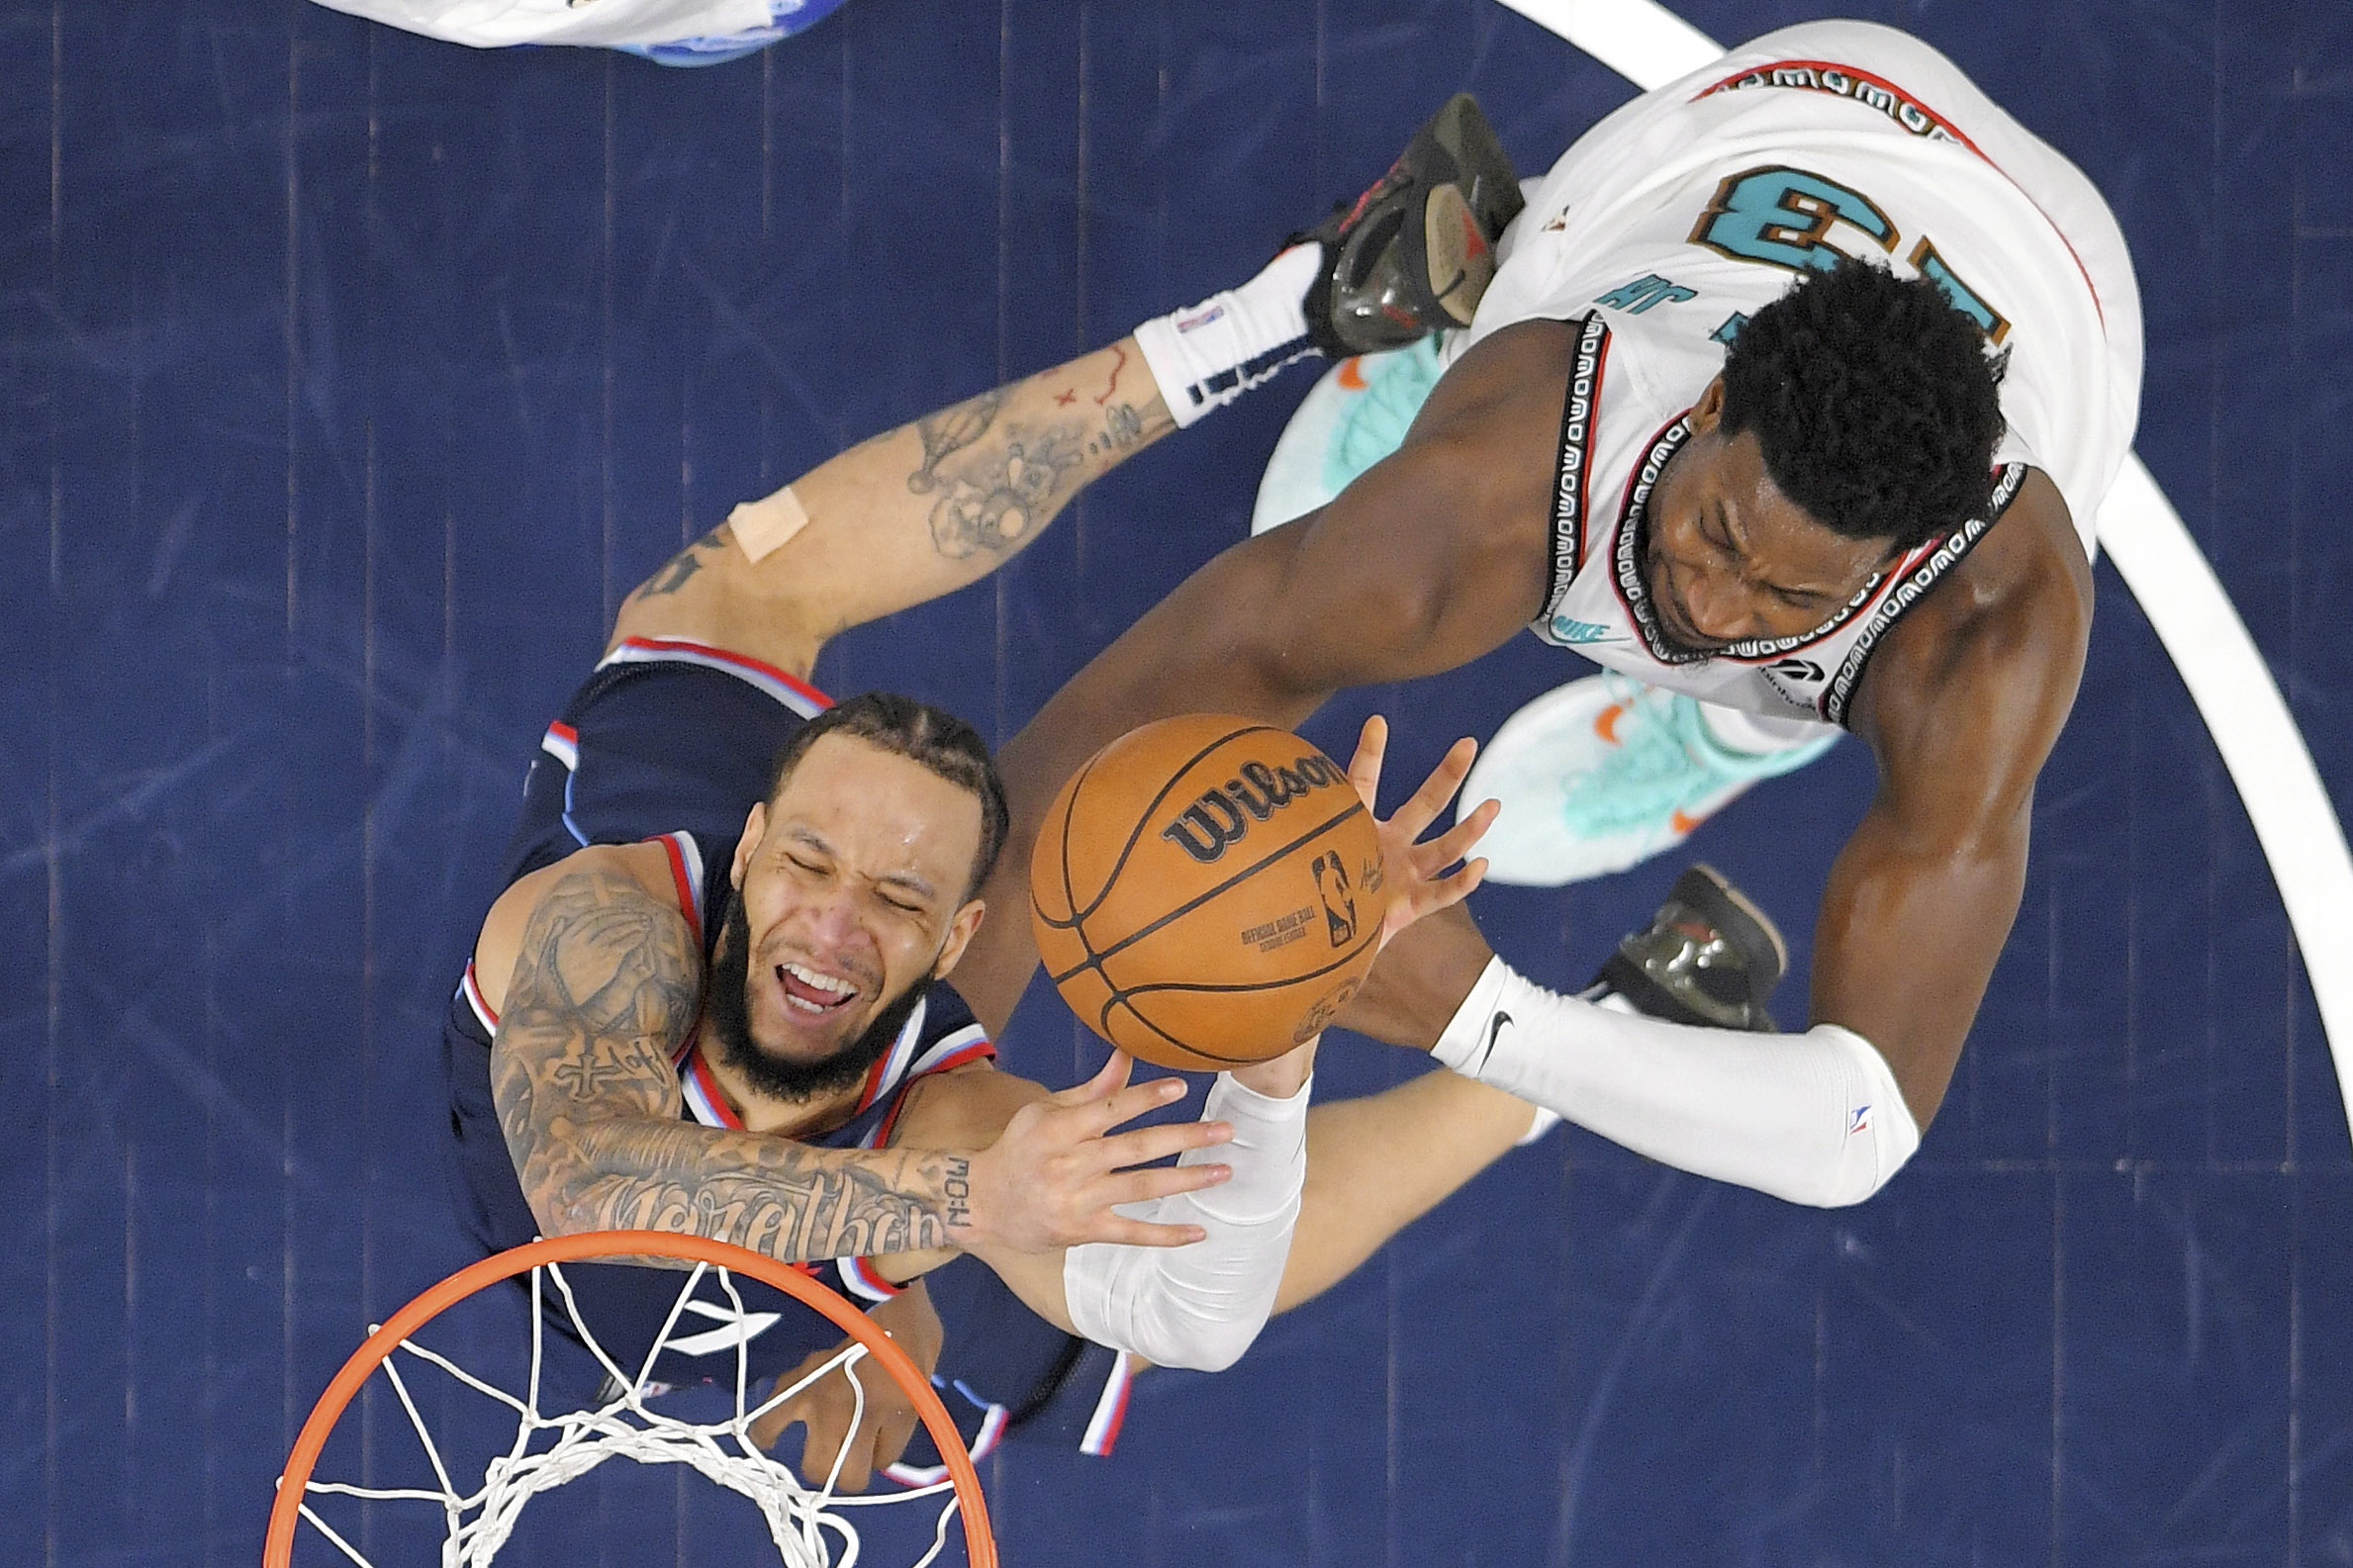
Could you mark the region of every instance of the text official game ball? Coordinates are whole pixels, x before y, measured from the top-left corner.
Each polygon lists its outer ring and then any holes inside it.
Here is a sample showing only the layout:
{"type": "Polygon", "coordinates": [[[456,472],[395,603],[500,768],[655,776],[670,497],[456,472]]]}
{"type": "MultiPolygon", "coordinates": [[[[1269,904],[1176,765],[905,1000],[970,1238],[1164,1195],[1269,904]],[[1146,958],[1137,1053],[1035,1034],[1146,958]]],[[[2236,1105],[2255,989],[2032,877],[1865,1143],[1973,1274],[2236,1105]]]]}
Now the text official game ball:
{"type": "Polygon", "coordinates": [[[1345,1007],[1372,963],[1389,896],[1374,823],[1337,763],[1289,732],[1241,717],[1190,714],[1146,725],[1107,746],[1067,782],[1045,818],[1031,861],[1032,916],[1040,957],[1069,1006],[1105,1039],[1143,1061],[1186,1070],[1212,1070],[1275,1057],[1315,1036],[1345,1007]]]}

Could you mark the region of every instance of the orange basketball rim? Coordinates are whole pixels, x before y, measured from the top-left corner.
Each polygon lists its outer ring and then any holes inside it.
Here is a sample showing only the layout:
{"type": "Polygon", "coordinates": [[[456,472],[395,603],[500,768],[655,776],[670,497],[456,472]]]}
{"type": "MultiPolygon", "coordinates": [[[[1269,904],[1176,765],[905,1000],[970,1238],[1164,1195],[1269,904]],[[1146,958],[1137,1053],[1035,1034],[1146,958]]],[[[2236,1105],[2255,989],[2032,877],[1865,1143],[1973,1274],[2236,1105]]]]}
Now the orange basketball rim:
{"type": "Polygon", "coordinates": [[[971,1568],[996,1568],[997,1561],[980,1481],[957,1428],[926,1375],[893,1339],[864,1315],[790,1265],[731,1244],[690,1235],[643,1231],[608,1231],[539,1240],[478,1261],[425,1290],[369,1335],[332,1379],[297,1435],[279,1485],[265,1535],[263,1568],[291,1568],[296,1531],[314,1467],[336,1422],[367,1380],[412,1335],[453,1304],[489,1286],[547,1265],[616,1256],[662,1256],[708,1265],[753,1278],[791,1295],[831,1321],[908,1393],[952,1477],[971,1568]]]}

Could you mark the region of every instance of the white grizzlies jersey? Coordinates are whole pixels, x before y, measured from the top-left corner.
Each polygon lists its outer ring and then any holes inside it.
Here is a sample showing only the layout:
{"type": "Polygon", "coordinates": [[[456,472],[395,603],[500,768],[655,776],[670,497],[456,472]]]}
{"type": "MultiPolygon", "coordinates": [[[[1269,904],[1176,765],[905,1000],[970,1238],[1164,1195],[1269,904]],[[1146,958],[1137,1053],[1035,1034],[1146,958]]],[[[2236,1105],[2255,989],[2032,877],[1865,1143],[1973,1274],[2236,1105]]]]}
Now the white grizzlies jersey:
{"type": "Polygon", "coordinates": [[[2138,297],[2119,231],[2089,181],[1986,99],[1949,61],[1913,38],[1875,25],[1834,21],[1780,30],[1622,108],[1573,144],[1540,183],[1500,248],[1501,268],[1450,359],[1494,329],[1531,318],[1583,323],[1563,416],[1554,498],[1553,564],[1537,635],[1647,682],[1760,715],[1840,723],[1869,655],[1895,621],[1975,545],[2034,467],[2053,479],[2089,548],[2096,511],[2130,445],[2142,366],[2138,297]],[[1842,253],[1933,279],[2010,358],[1999,397],[2006,421],[1994,509],[1962,530],[1908,553],[1822,625],[1803,635],[1746,642],[1710,657],[1681,652],[1659,635],[1640,571],[1645,507],[1660,472],[1689,433],[1684,417],[1722,368],[1727,343],[1806,268],[1832,266],[1842,253]]]}

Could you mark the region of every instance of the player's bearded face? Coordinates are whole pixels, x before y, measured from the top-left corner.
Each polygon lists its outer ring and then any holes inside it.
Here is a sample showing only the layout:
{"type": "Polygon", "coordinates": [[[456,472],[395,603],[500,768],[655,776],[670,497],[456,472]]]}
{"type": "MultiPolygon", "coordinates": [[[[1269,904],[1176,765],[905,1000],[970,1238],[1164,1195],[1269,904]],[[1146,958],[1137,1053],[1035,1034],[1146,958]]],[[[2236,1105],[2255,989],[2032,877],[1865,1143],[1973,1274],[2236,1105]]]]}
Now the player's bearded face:
{"type": "Polygon", "coordinates": [[[737,1071],[757,1091],[780,1101],[800,1102],[857,1084],[891,1047],[920,999],[929,976],[928,969],[882,1002],[832,1050],[812,1058],[765,1046],[754,1036],[749,1009],[751,940],[743,899],[731,899],[711,966],[706,999],[706,1018],[720,1046],[722,1062],[737,1071]]]}
{"type": "Polygon", "coordinates": [[[931,978],[949,968],[979,922],[981,905],[966,900],[980,838],[980,807],[975,795],[913,762],[853,737],[825,734],[804,752],[771,799],[751,809],[735,867],[738,891],[723,920],[705,1005],[725,1065],[740,1069],[739,1081],[765,1096],[799,1102],[853,1085],[890,1047],[931,978]]]}

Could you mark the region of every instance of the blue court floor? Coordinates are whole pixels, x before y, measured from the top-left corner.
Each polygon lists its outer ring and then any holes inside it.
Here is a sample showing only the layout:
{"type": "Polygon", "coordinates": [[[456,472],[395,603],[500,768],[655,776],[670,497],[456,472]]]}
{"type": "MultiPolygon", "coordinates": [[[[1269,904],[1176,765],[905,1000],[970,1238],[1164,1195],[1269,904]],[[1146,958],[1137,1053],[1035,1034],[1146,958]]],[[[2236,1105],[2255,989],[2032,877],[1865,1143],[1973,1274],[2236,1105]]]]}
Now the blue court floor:
{"type": "MultiPolygon", "coordinates": [[[[625,591],[683,541],[851,441],[1079,350],[1247,274],[1284,232],[1363,185],[1447,93],[1476,89],[1525,172],[1634,89],[1493,0],[864,0],[757,58],[692,73],[593,50],[474,53],[290,0],[0,0],[0,1559],[72,1568],[248,1564],[293,1429],[367,1325],[466,1258],[441,1191],[436,1022],[485,904],[525,763],[625,591]]],[[[1507,1158],[1329,1297],[1275,1324],[1235,1371],[1147,1378],[1109,1460],[1007,1446],[986,1468],[1011,1564],[1595,1567],[2353,1565],[2353,1150],[2307,980],[2281,903],[2229,778],[2133,599],[2104,565],[2089,674],[2040,792],[2027,900],[1950,1098],[1913,1165],[1865,1208],[1815,1213],[1663,1169],[1573,1131],[1507,1158]]],[[[1919,31],[2089,172],[2118,211],[2139,268],[2150,353],[2138,446],[2247,619],[2344,815],[2353,789],[2353,10],[2335,0],[1686,0],[1683,14],[1720,40],[1840,12],[1919,31]]],[[[841,640],[818,672],[832,690],[893,686],[957,707],[1000,740],[1131,618],[1244,527],[1258,472],[1309,371],[1131,463],[996,580],[841,640]]],[[[1695,842],[1807,941],[1808,911],[1871,779],[1853,744],[1727,810],[1695,842]]],[[[588,1488],[511,1560],[585,1565],[753,1561],[749,1519],[668,1481],[588,1488]]],[[[1566,893],[1490,890],[1477,912],[1507,958],[1553,983],[1577,982],[1673,875],[1666,863],[1566,893]]],[[[1331,745],[1370,706],[1394,715],[1405,773],[1566,674],[1531,639],[1451,678],[1338,702],[1312,730],[1331,745]]],[[[1094,1062],[1092,1044],[1040,993],[1004,1043],[1013,1066],[1064,1083],[1094,1062]]],[[[1406,1054],[1336,1039],[1318,1092],[1362,1093],[1414,1070],[1406,1054]]]]}

